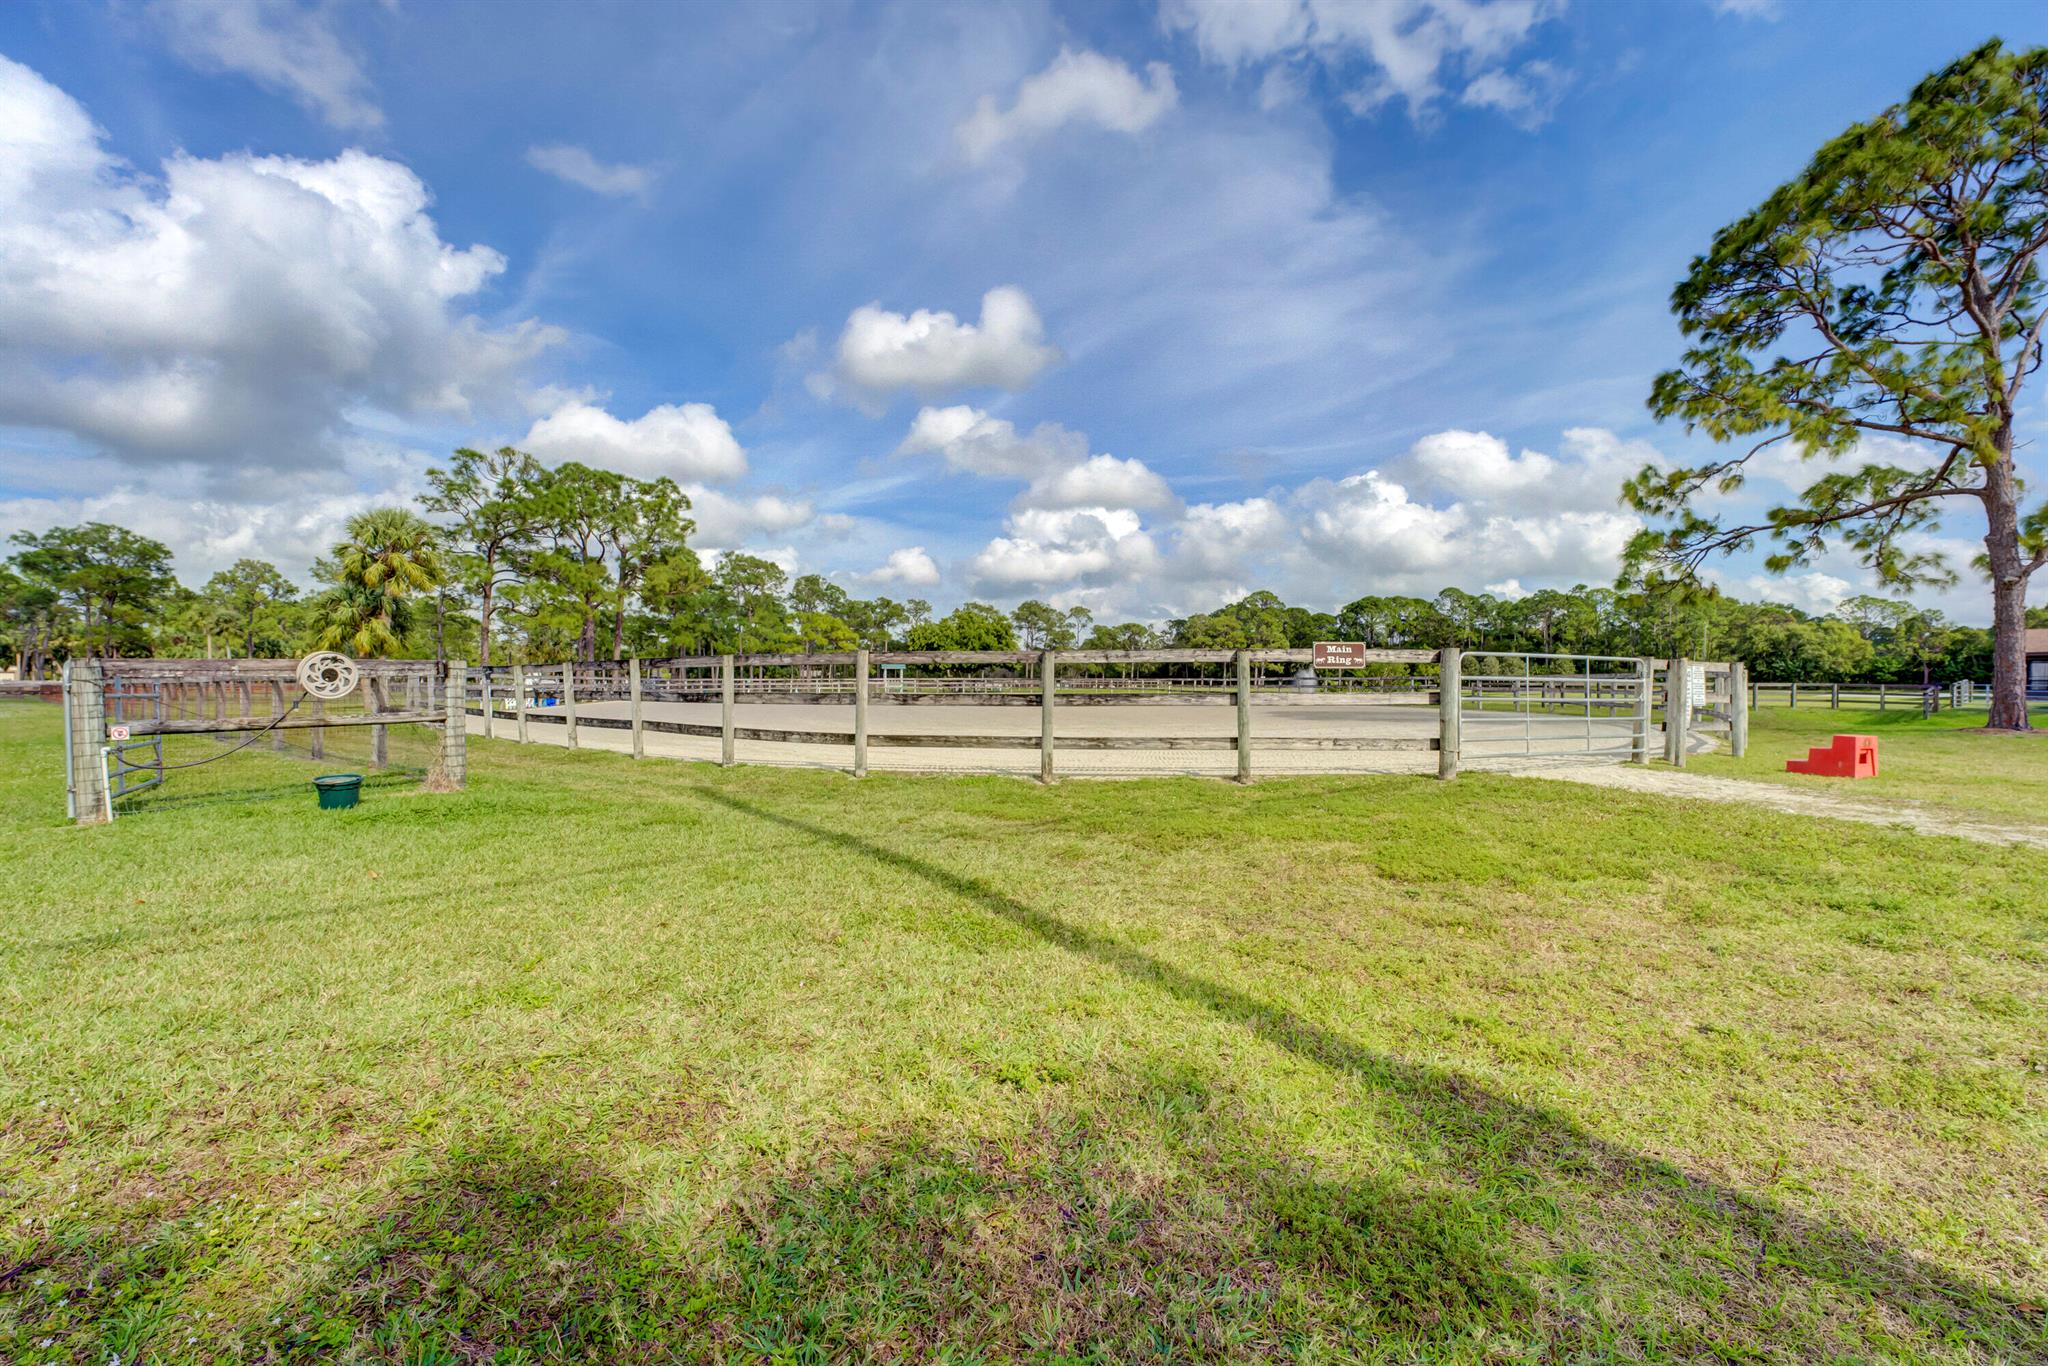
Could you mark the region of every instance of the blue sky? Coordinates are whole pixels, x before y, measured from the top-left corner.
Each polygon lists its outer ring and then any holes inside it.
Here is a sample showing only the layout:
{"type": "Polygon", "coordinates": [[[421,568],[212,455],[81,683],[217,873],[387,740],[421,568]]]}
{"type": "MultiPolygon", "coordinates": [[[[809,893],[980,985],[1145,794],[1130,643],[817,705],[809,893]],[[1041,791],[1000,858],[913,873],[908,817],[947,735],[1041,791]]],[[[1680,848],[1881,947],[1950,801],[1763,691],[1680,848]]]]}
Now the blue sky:
{"type": "MultiPolygon", "coordinates": [[[[1326,608],[1363,593],[1606,583],[1632,523],[1613,498],[1621,476],[1690,447],[1643,410],[1649,381],[1679,350],[1665,300],[1689,258],[1843,127],[1901,97],[1919,75],[1986,38],[2048,42],[2041,5],[1557,4],[1532,0],[1333,3],[569,5],[15,2],[0,18],[0,532],[96,516],[166,539],[190,582],[245,554],[300,572],[351,511],[418,490],[424,468],[456,445],[508,444],[677,479],[694,490],[705,549],[747,548],[870,594],[1087,603],[1102,616],[1171,616],[1259,586],[1326,608]]],[[[1850,559],[1772,583],[1748,560],[1722,568],[1733,589],[1819,608],[1868,584],[1850,559]]],[[[1941,604],[1965,621],[1988,615],[1968,572],[1941,604]]],[[[1945,534],[1961,565],[1979,531],[1960,518],[1945,534]]]]}

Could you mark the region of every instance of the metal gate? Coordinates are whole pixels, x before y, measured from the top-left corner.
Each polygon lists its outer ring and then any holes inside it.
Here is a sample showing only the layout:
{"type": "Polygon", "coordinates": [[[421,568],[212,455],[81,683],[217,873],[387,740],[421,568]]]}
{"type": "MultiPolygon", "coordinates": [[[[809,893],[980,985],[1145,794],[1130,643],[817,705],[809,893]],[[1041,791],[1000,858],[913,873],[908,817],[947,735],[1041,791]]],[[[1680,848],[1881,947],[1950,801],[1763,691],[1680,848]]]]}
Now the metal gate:
{"type": "Polygon", "coordinates": [[[1458,714],[1460,745],[1465,762],[1479,764],[1538,758],[1597,758],[1617,761],[1640,760],[1656,748],[1659,732],[1651,725],[1656,693],[1651,662],[1633,657],[1466,651],[1459,677],[1458,714]]]}

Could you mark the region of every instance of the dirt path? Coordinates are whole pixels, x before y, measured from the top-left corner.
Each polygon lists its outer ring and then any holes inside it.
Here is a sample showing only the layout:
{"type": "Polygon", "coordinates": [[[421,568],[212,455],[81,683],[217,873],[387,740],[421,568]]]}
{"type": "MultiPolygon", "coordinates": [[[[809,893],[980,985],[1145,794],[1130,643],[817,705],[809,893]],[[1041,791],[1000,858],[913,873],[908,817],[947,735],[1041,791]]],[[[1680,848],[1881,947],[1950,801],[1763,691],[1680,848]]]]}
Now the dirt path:
{"type": "Polygon", "coordinates": [[[1967,819],[1907,803],[1882,804],[1748,780],[1708,776],[1665,769],[1616,764],[1551,763],[1510,769],[1519,776],[1574,782],[1666,796],[1758,805],[1793,814],[1824,817],[1910,829],[1923,834],[1948,835],[1991,844],[2016,844],[2048,849],[2048,828],[2007,826],[1967,819]]]}

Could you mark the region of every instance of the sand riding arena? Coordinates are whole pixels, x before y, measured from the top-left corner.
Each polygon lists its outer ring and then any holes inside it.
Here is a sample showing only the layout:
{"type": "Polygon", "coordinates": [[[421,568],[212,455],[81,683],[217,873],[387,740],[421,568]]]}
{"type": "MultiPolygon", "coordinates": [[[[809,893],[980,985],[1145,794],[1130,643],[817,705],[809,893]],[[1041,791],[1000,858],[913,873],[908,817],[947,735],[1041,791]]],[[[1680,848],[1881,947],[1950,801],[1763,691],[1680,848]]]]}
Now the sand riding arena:
{"type": "Polygon", "coordinates": [[[1746,738],[1746,694],[1739,665],[1683,660],[1342,647],[1312,649],[941,652],[864,651],[805,655],[736,655],[469,669],[466,702],[471,736],[713,762],[899,771],[1012,773],[1043,778],[1189,774],[1234,778],[1310,773],[1410,773],[1452,777],[1461,769],[1562,761],[1673,761],[1723,740],[1739,751],[1746,738]]]}

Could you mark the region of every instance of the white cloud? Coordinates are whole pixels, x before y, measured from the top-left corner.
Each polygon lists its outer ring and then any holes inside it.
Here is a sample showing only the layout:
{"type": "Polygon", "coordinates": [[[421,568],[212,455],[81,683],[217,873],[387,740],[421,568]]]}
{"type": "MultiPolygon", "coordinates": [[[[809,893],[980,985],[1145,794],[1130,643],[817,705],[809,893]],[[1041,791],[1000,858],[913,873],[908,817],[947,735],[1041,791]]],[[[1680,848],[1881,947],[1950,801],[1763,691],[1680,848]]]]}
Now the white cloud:
{"type": "MultiPolygon", "coordinates": [[[[1161,18],[1168,28],[1189,31],[1206,60],[1226,67],[1251,65],[1277,58],[1320,60],[1336,78],[1346,79],[1356,60],[1370,65],[1370,78],[1345,90],[1344,100],[1356,113],[1368,113],[1392,97],[1404,100],[1412,114],[1421,116],[1444,91],[1442,72],[1455,61],[1471,72],[1485,69],[1521,44],[1548,9],[1538,0],[1377,0],[1165,0],[1161,18]]],[[[1475,104],[1508,97],[1500,81],[1488,81],[1475,104]]]]}
{"type": "Polygon", "coordinates": [[[710,404],[697,403],[659,405],[632,421],[621,420],[597,405],[574,399],[533,424],[521,446],[550,462],[571,460],[642,477],[667,476],[681,482],[696,480],[731,480],[747,473],[746,454],[729,427],[710,404]]]}
{"type": "Polygon", "coordinates": [[[1059,350],[1045,342],[1043,324],[1028,294],[1014,286],[999,286],[984,294],[979,323],[963,323],[951,312],[920,309],[908,315],[891,312],[874,303],[852,311],[837,344],[833,371],[812,376],[813,391],[828,395],[842,384],[872,400],[908,390],[927,396],[977,386],[1020,391],[1061,358],[1059,350]]]}
{"type": "Polygon", "coordinates": [[[967,405],[921,409],[896,453],[900,455],[937,454],[953,469],[982,476],[1032,478],[1079,463],[1088,456],[1086,437],[1052,423],[1041,424],[1028,434],[1019,434],[1014,424],[967,405]]]}
{"type": "Polygon", "coordinates": [[[908,588],[937,586],[942,578],[936,563],[923,546],[912,546],[893,550],[884,564],[859,577],[865,582],[878,585],[895,584],[908,588]]]}
{"type": "Polygon", "coordinates": [[[174,54],[203,71],[241,73],[266,89],[286,95],[334,127],[346,130],[375,129],[384,123],[360,64],[335,31],[333,6],[301,4],[296,0],[156,0],[150,11],[165,32],[174,54]]]}
{"type": "Polygon", "coordinates": [[[1517,72],[1495,69],[1483,72],[1468,83],[1459,99],[1466,106],[1495,109],[1524,131],[1534,131],[1550,120],[1570,83],[1570,74],[1541,59],[1528,62],[1517,72]]]}
{"type": "Polygon", "coordinates": [[[1776,20],[1782,15],[1779,0],[1708,0],[1710,6],[1717,14],[1745,19],[1776,20]]]}
{"type": "Polygon", "coordinates": [[[1073,123],[1087,123],[1131,135],[1148,128],[1176,106],[1178,94],[1170,68],[1160,61],[1148,65],[1149,84],[1123,63],[1092,51],[1063,48],[1046,69],[1023,80],[1009,109],[999,109],[994,98],[984,95],[973,114],[956,128],[956,141],[969,163],[981,162],[1006,143],[1034,138],[1073,123]]]}
{"type": "Polygon", "coordinates": [[[630,196],[644,193],[652,183],[653,173],[645,167],[628,164],[610,164],[600,161],[583,147],[571,144],[548,144],[529,147],[525,156],[529,164],[546,173],[599,194],[610,196],[630,196]]]}
{"type": "Polygon", "coordinates": [[[1785,603],[1813,615],[1825,615],[1834,611],[1843,600],[1859,590],[1847,580],[1828,573],[1815,571],[1779,576],[1757,574],[1735,577],[1710,569],[1705,576],[1724,591],[1744,600],[1785,603]]]}
{"type": "Polygon", "coordinates": [[[692,516],[697,525],[695,542],[710,547],[736,546],[759,534],[778,535],[809,525],[816,520],[815,506],[808,500],[790,498],[777,494],[731,495],[700,484],[686,484],[684,490],[692,500],[692,516]]]}
{"type": "Polygon", "coordinates": [[[1136,512],[1126,509],[1099,508],[1058,510],[1027,508],[1017,510],[1006,520],[1006,535],[991,540],[971,563],[971,573],[979,590],[993,592],[1035,591],[1058,586],[1127,583],[1152,571],[1158,559],[1156,547],[1136,512]]]}
{"type": "Polygon", "coordinates": [[[1020,506],[1050,509],[1113,507],[1147,511],[1177,510],[1181,504],[1164,479],[1139,461],[1101,454],[1036,479],[1019,499],[1020,506]]]}
{"type": "Polygon", "coordinates": [[[527,364],[562,334],[534,322],[496,328],[459,309],[504,269],[504,259],[488,246],[457,248],[439,239],[424,184],[405,166],[353,150],[326,161],[233,154],[217,159],[173,156],[158,183],[131,174],[105,153],[84,109],[28,68],[0,57],[0,318],[0,423],[61,431],[129,460],[197,461],[216,468],[307,468],[328,461],[354,415],[465,419],[480,405],[511,404],[527,364]]]}

